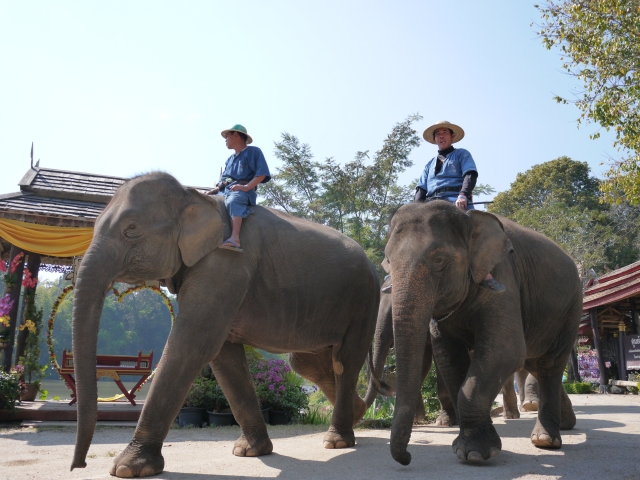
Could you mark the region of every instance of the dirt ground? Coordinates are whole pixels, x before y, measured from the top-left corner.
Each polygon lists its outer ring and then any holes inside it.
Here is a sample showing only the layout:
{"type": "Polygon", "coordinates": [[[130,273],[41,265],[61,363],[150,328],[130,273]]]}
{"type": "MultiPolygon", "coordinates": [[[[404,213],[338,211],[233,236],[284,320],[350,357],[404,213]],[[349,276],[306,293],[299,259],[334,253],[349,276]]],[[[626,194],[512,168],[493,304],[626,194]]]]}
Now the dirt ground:
{"type": "MultiPolygon", "coordinates": [[[[637,460],[640,449],[640,395],[598,395],[571,395],[578,422],[575,430],[564,432],[562,450],[540,450],[531,445],[529,438],[535,419],[535,413],[523,413],[519,420],[493,419],[503,444],[502,452],[484,465],[471,464],[458,460],[452,451],[451,444],[457,434],[457,428],[438,428],[430,426],[415,426],[409,447],[414,460],[406,468],[393,461],[389,451],[389,430],[356,430],[357,447],[341,450],[326,450],[321,446],[325,427],[315,426],[268,427],[274,446],[274,454],[257,458],[237,458],[231,452],[233,443],[239,434],[239,427],[192,429],[172,429],[164,443],[165,471],[156,478],[172,480],[257,477],[288,479],[308,478],[329,479],[389,478],[410,479],[470,478],[479,479],[594,479],[640,479],[637,460]]],[[[133,428],[104,427],[98,426],[90,449],[87,468],[69,471],[75,440],[75,427],[7,428],[0,429],[0,479],[110,479],[108,472],[114,456],[127,445],[133,435],[133,428]]]]}

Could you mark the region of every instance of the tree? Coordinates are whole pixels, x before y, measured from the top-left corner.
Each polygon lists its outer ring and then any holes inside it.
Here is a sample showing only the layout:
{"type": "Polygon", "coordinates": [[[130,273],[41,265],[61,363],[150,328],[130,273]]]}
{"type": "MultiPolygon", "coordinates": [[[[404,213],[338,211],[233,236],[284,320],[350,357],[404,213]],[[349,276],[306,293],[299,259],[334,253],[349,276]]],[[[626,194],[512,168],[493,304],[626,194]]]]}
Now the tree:
{"type": "MultiPolygon", "coordinates": [[[[625,151],[626,157],[612,163],[605,180],[600,186],[605,195],[603,199],[613,203],[620,203],[625,199],[633,206],[640,202],[640,107],[640,5],[637,0],[563,0],[536,6],[542,14],[543,24],[539,33],[547,49],[558,47],[562,53],[563,69],[583,82],[583,89],[573,102],[582,111],[577,123],[584,121],[598,123],[608,131],[612,128],[616,131],[615,146],[625,151]]],[[[569,100],[556,95],[556,101],[567,104],[569,100]]],[[[600,133],[596,133],[590,138],[597,138],[600,133]]]]}
{"type": "Polygon", "coordinates": [[[391,210],[412,199],[412,188],[398,184],[399,174],[414,164],[408,157],[412,150],[419,145],[420,139],[411,124],[423,118],[416,114],[395,125],[384,141],[382,147],[371,156],[368,151],[357,152],[353,160],[342,165],[331,157],[322,162],[314,162],[310,147],[288,133],[283,133],[281,141],[275,144],[275,155],[284,164],[260,192],[265,198],[264,204],[281,209],[291,214],[333,227],[354,239],[363,247],[374,264],[379,265],[383,256],[388,216],[391,210]]]}
{"type": "Polygon", "coordinates": [[[601,203],[600,181],[590,175],[590,170],[586,162],[577,162],[565,156],[533,167],[525,173],[519,174],[508,190],[497,195],[488,210],[505,216],[524,226],[539,231],[555,241],[572,257],[581,270],[582,275],[591,268],[600,272],[636,261],[639,255],[638,232],[640,209],[626,204],[612,206],[601,203]]]}

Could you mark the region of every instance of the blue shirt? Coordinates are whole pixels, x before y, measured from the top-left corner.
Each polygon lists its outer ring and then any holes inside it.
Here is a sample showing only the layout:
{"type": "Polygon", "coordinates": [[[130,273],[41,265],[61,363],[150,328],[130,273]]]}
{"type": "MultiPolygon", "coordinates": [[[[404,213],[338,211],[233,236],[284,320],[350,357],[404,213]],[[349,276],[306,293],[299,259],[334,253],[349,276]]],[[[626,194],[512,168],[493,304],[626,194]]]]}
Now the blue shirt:
{"type": "Polygon", "coordinates": [[[235,180],[250,182],[255,176],[265,176],[261,183],[267,183],[271,178],[270,173],[264,156],[262,152],[258,147],[252,146],[248,146],[239,153],[231,155],[226,162],[224,171],[222,175],[223,178],[229,177],[235,180]]]}
{"type": "MultiPolygon", "coordinates": [[[[437,161],[437,157],[435,157],[428,162],[422,175],[417,185],[427,192],[427,196],[433,196],[440,188],[462,188],[464,176],[471,171],[477,171],[475,163],[470,153],[464,149],[460,148],[454,150],[447,155],[440,171],[436,176],[435,169],[437,161]]],[[[457,196],[457,192],[449,192],[440,194],[443,196],[457,196]]]]}

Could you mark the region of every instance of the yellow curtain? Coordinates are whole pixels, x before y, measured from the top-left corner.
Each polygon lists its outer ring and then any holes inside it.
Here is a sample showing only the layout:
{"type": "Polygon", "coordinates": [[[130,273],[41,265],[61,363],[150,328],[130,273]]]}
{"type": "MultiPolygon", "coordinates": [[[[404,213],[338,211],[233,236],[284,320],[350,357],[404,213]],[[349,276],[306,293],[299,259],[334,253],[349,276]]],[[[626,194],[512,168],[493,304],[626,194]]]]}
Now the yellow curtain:
{"type": "Polygon", "coordinates": [[[61,227],[35,224],[6,219],[0,219],[0,236],[12,244],[27,251],[49,256],[70,257],[83,255],[91,242],[93,235],[93,228],[61,227]]]}

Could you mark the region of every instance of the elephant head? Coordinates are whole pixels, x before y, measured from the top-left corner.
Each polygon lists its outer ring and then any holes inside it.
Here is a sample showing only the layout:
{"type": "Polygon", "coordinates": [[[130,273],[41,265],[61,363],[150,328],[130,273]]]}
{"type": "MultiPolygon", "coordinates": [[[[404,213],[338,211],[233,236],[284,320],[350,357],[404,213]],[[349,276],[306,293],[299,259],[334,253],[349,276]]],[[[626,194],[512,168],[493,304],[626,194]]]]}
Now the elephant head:
{"type": "Polygon", "coordinates": [[[146,280],[169,279],[184,265],[191,266],[222,243],[224,230],[223,217],[217,201],[199,193],[194,189],[186,189],[168,174],[156,172],[131,179],[119,188],[110,202],[96,221],[93,239],[84,257],[78,273],[72,317],[78,412],[78,426],[75,453],[71,469],[86,466],[85,459],[93,434],[97,417],[97,391],[95,363],[99,323],[106,294],[115,280],[134,284],[146,280]]]}
{"type": "Polygon", "coordinates": [[[416,358],[422,358],[429,331],[430,318],[442,319],[462,305],[468,295],[477,293],[479,287],[471,285],[480,283],[488,273],[512,251],[512,246],[499,219],[494,215],[474,210],[463,212],[445,200],[426,203],[410,203],[400,208],[391,219],[383,266],[391,275],[393,286],[392,294],[393,332],[396,354],[396,403],[391,438],[391,452],[394,459],[405,466],[410,462],[411,457],[406,448],[409,441],[417,396],[421,379],[421,363],[416,358]]]}

